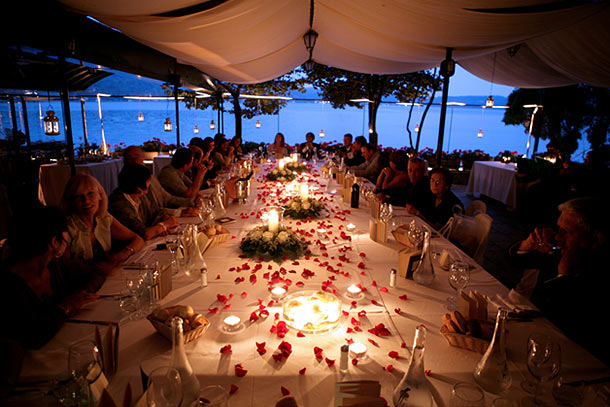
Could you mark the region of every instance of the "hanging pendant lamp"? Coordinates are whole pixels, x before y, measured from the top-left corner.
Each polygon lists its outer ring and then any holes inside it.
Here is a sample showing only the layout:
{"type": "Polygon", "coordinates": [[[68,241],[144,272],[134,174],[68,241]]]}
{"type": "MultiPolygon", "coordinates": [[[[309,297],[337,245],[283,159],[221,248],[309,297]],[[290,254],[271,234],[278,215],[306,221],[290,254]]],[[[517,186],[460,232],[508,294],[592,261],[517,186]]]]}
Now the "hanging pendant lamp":
{"type": "Polygon", "coordinates": [[[169,117],[168,116],[165,120],[164,125],[164,131],[168,132],[172,131],[172,123],[169,117]]]}
{"type": "Polygon", "coordinates": [[[217,127],[216,126],[214,120],[211,120],[210,125],[210,129],[213,130],[217,127]]]}

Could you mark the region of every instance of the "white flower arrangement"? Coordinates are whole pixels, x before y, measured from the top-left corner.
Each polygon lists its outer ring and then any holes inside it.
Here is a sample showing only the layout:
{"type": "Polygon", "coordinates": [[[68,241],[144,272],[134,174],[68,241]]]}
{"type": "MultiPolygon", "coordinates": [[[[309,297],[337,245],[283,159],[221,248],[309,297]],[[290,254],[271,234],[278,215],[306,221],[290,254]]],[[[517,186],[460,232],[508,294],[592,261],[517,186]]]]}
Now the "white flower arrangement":
{"type": "Polygon", "coordinates": [[[321,211],[325,207],[322,202],[314,199],[308,198],[304,200],[298,197],[292,199],[287,202],[284,208],[284,215],[296,219],[314,218],[319,216],[321,211]]]}
{"type": "Polygon", "coordinates": [[[307,172],[309,171],[306,164],[298,162],[287,162],[289,163],[285,164],[285,168],[291,171],[299,173],[303,172],[307,172]]]}
{"type": "Polygon", "coordinates": [[[289,229],[282,228],[278,233],[269,232],[264,226],[259,226],[250,231],[241,243],[240,248],[243,252],[250,256],[265,256],[274,259],[278,259],[287,257],[292,258],[300,257],[306,249],[308,244],[293,232],[289,229]]]}
{"type": "Polygon", "coordinates": [[[297,176],[297,174],[289,170],[281,169],[283,170],[275,169],[266,174],[266,178],[267,180],[272,181],[282,181],[280,182],[290,181],[294,180],[297,176]]]}

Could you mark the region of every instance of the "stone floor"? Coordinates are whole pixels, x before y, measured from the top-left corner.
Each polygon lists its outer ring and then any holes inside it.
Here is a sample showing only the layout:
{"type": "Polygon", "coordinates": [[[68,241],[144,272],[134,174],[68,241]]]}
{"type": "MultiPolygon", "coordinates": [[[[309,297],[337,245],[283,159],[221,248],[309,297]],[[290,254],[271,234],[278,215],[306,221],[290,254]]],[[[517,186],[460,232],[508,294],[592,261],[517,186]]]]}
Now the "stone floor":
{"type": "MultiPolygon", "coordinates": [[[[515,267],[511,266],[507,260],[507,251],[510,246],[517,241],[526,238],[535,226],[528,221],[524,220],[517,211],[508,211],[504,204],[487,197],[483,196],[479,198],[487,204],[487,214],[493,218],[493,221],[486,251],[483,265],[486,270],[506,286],[510,288],[514,287],[519,280],[521,275],[521,271],[515,267]]],[[[466,195],[466,185],[457,185],[453,184],[452,190],[460,199],[463,203],[465,207],[476,198],[466,195]]]]}

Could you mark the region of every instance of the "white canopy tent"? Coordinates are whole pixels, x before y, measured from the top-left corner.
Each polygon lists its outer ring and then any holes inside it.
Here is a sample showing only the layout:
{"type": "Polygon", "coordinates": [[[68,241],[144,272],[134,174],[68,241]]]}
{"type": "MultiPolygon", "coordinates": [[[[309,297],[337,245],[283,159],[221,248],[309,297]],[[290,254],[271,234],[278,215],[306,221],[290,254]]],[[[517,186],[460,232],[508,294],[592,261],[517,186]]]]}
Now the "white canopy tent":
{"type": "MultiPolygon", "coordinates": [[[[610,1],[498,0],[491,2],[484,0],[314,0],[312,28],[319,34],[312,59],[319,63],[357,72],[386,74],[411,72],[438,66],[445,58],[446,48],[453,48],[453,59],[470,72],[484,79],[511,86],[537,88],[583,83],[610,88],[610,1]]],[[[140,42],[178,59],[180,63],[191,65],[218,79],[238,83],[255,83],[275,78],[304,63],[310,57],[303,43],[303,36],[309,28],[310,8],[309,0],[75,0],[59,0],[70,10],[89,15],[140,42]]]]}

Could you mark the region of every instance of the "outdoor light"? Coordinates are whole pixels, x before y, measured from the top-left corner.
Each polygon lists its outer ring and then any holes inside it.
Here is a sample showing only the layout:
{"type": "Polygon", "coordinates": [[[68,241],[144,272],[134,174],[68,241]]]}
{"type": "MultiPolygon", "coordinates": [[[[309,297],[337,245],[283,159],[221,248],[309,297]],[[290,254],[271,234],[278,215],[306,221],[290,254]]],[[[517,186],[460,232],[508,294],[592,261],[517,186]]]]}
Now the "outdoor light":
{"type": "Polygon", "coordinates": [[[485,106],[485,107],[489,108],[494,106],[494,100],[492,95],[491,95],[486,99],[485,106]]]}
{"type": "Polygon", "coordinates": [[[318,35],[318,34],[315,30],[309,29],[305,34],[303,37],[304,43],[306,48],[308,52],[312,52],[315,46],[318,35]]]}
{"type": "Polygon", "coordinates": [[[214,130],[216,126],[215,127],[215,123],[214,120],[211,120],[210,125],[210,129],[213,130],[214,130]]]}
{"type": "Polygon", "coordinates": [[[164,125],[164,131],[168,132],[172,131],[172,125],[171,121],[169,117],[168,116],[165,120],[164,125]]]}
{"type": "Polygon", "coordinates": [[[319,135],[320,138],[324,138],[325,134],[323,129],[321,129],[319,135]]]}
{"type": "Polygon", "coordinates": [[[257,119],[256,124],[255,123],[256,128],[261,128],[261,124],[259,119],[257,119]]]}
{"type": "Polygon", "coordinates": [[[139,112],[138,116],[138,120],[139,122],[143,122],[144,120],[144,116],[142,112],[139,112]]]}
{"type": "Polygon", "coordinates": [[[196,125],[194,125],[193,133],[196,134],[200,133],[199,132],[198,126],[196,125]]]}
{"type": "Polygon", "coordinates": [[[59,129],[59,118],[55,116],[55,111],[51,110],[46,111],[46,115],[43,120],[44,122],[44,130],[46,135],[55,136],[60,134],[59,129]]]}
{"type": "Polygon", "coordinates": [[[477,137],[480,138],[484,137],[483,136],[483,130],[481,129],[480,128],[477,134],[477,137]]]}
{"type": "Polygon", "coordinates": [[[419,124],[416,124],[414,130],[417,134],[420,130],[420,128],[419,124]]]}

